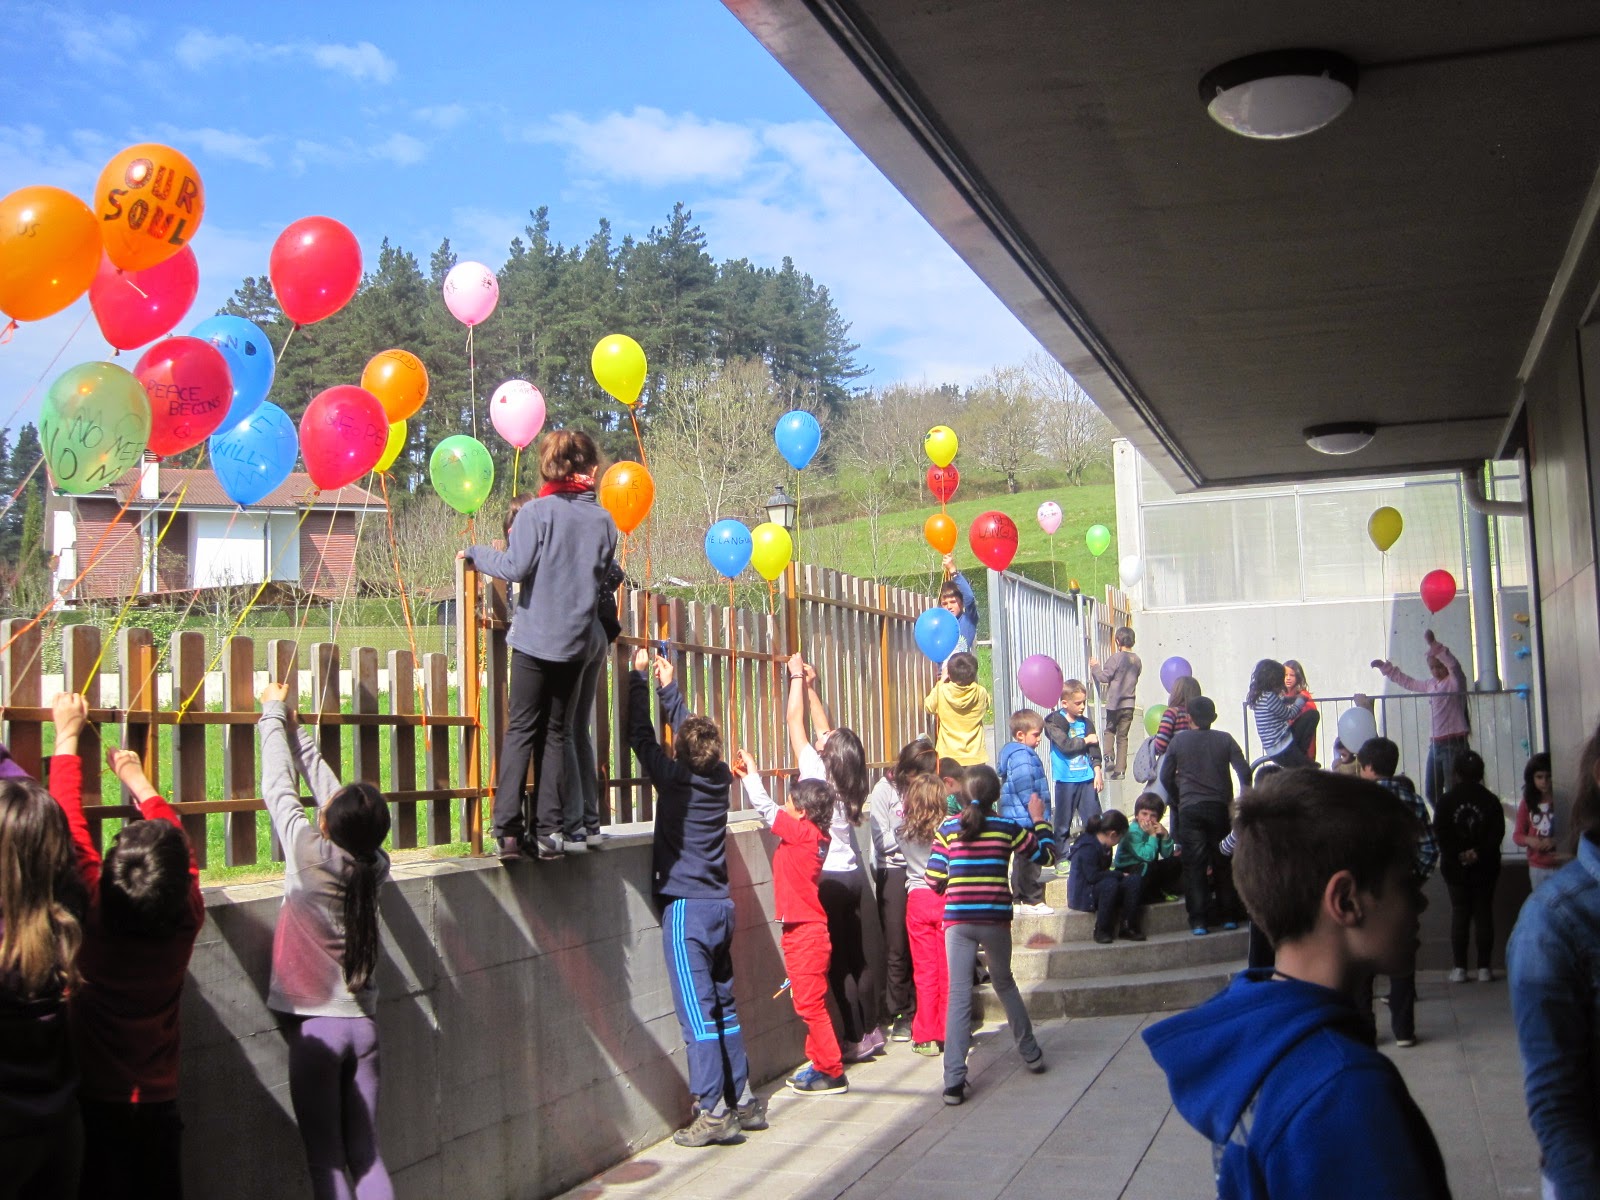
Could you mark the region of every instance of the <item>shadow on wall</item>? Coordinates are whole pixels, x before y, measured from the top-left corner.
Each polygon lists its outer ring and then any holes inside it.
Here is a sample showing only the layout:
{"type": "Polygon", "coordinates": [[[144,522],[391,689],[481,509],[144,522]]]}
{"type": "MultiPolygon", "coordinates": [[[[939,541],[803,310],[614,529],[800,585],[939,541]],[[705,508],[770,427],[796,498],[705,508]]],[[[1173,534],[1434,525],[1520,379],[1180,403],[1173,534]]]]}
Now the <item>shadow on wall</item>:
{"type": "MultiPolygon", "coordinates": [[[[383,1077],[380,1110],[383,1152],[400,1197],[463,1200],[553,1196],[684,1124],[690,1112],[683,1049],[663,960],[659,920],[650,897],[650,840],[647,834],[613,838],[607,849],[553,863],[442,860],[399,865],[381,900],[384,955],[378,978],[383,1077]]],[[[275,884],[208,891],[209,920],[196,949],[184,1010],[183,1114],[186,1126],[186,1185],[191,1194],[253,1200],[306,1195],[310,1185],[287,1091],[287,1049],[265,1001],[281,889],[275,884]]],[[[740,1017],[756,1081],[771,1079],[803,1058],[803,1033],[786,995],[772,997],[785,977],[772,912],[769,838],[753,824],[729,832],[729,867],[737,918],[734,952],[740,1017]]]]}

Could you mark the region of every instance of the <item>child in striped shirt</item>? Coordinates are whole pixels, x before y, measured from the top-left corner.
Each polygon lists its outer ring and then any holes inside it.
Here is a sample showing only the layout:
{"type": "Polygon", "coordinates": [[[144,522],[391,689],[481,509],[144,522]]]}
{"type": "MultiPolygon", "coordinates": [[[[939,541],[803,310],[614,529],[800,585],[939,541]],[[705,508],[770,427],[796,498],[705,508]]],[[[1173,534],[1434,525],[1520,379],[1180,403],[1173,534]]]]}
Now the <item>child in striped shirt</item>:
{"type": "Polygon", "coordinates": [[[1053,855],[1053,838],[1041,798],[1035,797],[1028,803],[1033,829],[995,814],[1001,788],[996,772],[985,764],[966,769],[966,803],[961,814],[947,818],[937,830],[925,875],[930,886],[945,897],[944,921],[946,953],[950,981],[944,1057],[944,1103],[961,1105],[968,1089],[966,1058],[971,1036],[971,983],[978,949],[983,948],[994,988],[1005,1009],[1010,1030],[1026,1066],[1035,1074],[1044,1071],[1044,1054],[1034,1038],[1031,1023],[1010,968],[1012,907],[1009,880],[1012,855],[1026,855],[1045,865],[1053,855]]]}

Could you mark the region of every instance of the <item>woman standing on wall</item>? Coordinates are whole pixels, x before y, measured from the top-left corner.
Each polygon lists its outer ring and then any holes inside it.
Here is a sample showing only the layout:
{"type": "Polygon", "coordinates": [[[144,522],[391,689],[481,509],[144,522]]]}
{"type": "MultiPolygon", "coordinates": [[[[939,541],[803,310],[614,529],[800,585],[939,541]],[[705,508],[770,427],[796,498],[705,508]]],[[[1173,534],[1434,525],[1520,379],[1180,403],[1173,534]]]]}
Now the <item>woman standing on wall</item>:
{"type": "Polygon", "coordinates": [[[507,551],[474,545],[466,554],[481,572],[519,584],[509,637],[512,652],[508,723],[501,749],[492,824],[502,861],[530,854],[546,860],[562,857],[563,796],[566,768],[566,747],[583,671],[592,649],[591,640],[602,586],[613,560],[618,531],[611,517],[598,503],[594,487],[600,456],[593,440],[580,430],[557,430],[543,436],[539,453],[542,486],[537,499],[523,507],[509,529],[507,551]],[[530,761],[536,762],[537,782],[534,828],[530,837],[523,804],[523,785],[530,761]]]}

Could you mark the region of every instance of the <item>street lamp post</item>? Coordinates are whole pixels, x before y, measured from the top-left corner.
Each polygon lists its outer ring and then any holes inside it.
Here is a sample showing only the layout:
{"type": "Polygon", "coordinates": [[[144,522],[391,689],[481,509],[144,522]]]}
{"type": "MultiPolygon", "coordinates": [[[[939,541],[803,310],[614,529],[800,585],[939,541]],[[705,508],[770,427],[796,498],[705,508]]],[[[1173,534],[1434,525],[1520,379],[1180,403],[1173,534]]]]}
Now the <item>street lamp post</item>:
{"type": "MultiPolygon", "coordinates": [[[[796,565],[793,555],[785,570],[785,622],[786,646],[791,653],[800,651],[796,565]]],[[[768,521],[779,526],[789,533],[793,542],[796,531],[798,504],[779,484],[764,505],[768,521]]]]}

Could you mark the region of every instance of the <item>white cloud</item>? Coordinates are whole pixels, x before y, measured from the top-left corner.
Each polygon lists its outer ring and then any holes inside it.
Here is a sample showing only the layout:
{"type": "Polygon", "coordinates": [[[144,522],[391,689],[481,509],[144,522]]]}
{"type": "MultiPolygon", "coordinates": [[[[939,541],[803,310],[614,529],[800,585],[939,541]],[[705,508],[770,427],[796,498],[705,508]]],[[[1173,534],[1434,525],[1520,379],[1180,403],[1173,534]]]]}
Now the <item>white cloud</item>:
{"type": "Polygon", "coordinates": [[[591,120],[569,112],[555,115],[547,124],[522,131],[523,140],[566,146],[575,173],[656,186],[699,180],[724,182],[738,179],[750,166],[760,147],[755,131],[746,126],[684,114],[672,116],[659,109],[640,106],[628,114],[612,112],[591,120]]]}
{"type": "Polygon", "coordinates": [[[393,80],[397,72],[397,65],[373,43],[365,41],[351,45],[328,43],[296,42],[270,44],[250,41],[237,35],[218,35],[202,30],[188,30],[178,39],[173,52],[179,62],[192,70],[201,70],[219,63],[238,63],[254,61],[302,62],[346,77],[358,82],[370,81],[385,84],[393,80]]]}
{"type": "Polygon", "coordinates": [[[160,126],[161,136],[180,148],[197,148],[207,156],[230,159],[264,167],[273,166],[273,160],[266,147],[274,140],[271,136],[253,137],[233,131],[226,131],[213,128],[181,129],[170,126],[160,126]]]}
{"type": "Polygon", "coordinates": [[[119,66],[129,53],[135,49],[143,38],[143,31],[139,24],[126,16],[98,13],[91,20],[78,13],[50,10],[45,14],[48,21],[55,29],[67,58],[74,63],[91,66],[119,66]]]}
{"type": "Polygon", "coordinates": [[[396,132],[371,149],[373,158],[403,166],[414,165],[421,162],[427,157],[428,147],[424,142],[408,134],[396,132]]]}
{"type": "Polygon", "coordinates": [[[468,109],[460,103],[451,103],[440,106],[429,106],[416,109],[414,114],[417,119],[440,130],[449,130],[462,123],[468,115],[468,109]]]}
{"type": "Polygon", "coordinates": [[[290,165],[295,173],[302,173],[313,165],[347,167],[376,162],[399,166],[413,166],[425,160],[428,154],[428,144],[408,134],[396,132],[374,144],[363,144],[347,137],[331,143],[312,139],[295,139],[290,165]]]}

